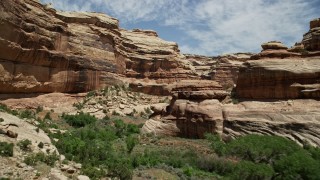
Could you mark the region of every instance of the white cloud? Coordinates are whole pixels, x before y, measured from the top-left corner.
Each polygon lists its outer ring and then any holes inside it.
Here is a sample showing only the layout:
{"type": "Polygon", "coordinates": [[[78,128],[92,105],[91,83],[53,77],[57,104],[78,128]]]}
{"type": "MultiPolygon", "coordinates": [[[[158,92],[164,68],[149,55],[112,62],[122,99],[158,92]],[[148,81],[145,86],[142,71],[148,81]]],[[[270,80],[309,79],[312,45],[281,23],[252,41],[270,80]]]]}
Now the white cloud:
{"type": "Polygon", "coordinates": [[[272,40],[279,40],[290,46],[295,42],[301,40],[303,34],[307,29],[308,22],[320,14],[315,10],[319,8],[310,5],[318,0],[249,0],[178,0],[81,0],[76,1],[72,0],[42,0],[45,2],[52,2],[57,9],[70,10],[95,11],[99,10],[109,13],[124,22],[131,22],[156,21],[164,26],[174,26],[185,32],[187,36],[183,39],[191,39],[185,44],[179,44],[182,51],[186,53],[196,53],[210,55],[231,52],[238,52],[259,51],[261,43],[272,40]]]}

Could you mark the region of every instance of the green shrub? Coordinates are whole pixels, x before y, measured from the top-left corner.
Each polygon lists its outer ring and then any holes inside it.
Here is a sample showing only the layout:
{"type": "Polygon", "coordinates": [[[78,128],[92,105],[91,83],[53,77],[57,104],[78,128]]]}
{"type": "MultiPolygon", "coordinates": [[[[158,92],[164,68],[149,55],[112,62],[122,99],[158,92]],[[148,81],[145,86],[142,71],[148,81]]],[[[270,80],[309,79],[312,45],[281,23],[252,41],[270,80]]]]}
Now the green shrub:
{"type": "Polygon", "coordinates": [[[88,176],[92,179],[101,179],[101,178],[106,176],[106,172],[102,169],[91,166],[85,166],[87,167],[83,167],[81,170],[82,173],[87,175],[88,176]]]}
{"type": "Polygon", "coordinates": [[[226,175],[231,173],[234,171],[236,164],[236,163],[224,158],[210,157],[205,156],[201,156],[195,161],[196,165],[195,166],[199,169],[200,169],[207,172],[215,172],[221,175],[226,175]]]}
{"type": "Polygon", "coordinates": [[[139,134],[140,133],[140,129],[139,126],[138,126],[134,124],[127,124],[127,135],[134,134],[139,134]]]}
{"type": "Polygon", "coordinates": [[[211,143],[211,147],[215,152],[217,154],[221,156],[222,155],[225,153],[226,148],[225,144],[218,135],[215,135],[208,133],[206,134],[205,135],[206,139],[210,141],[211,143]]]}
{"type": "Polygon", "coordinates": [[[133,135],[129,135],[128,137],[127,135],[125,142],[126,140],[126,144],[128,152],[129,153],[131,153],[133,149],[136,145],[137,143],[138,145],[139,141],[137,137],[133,135]]]}
{"type": "Polygon", "coordinates": [[[17,144],[21,150],[26,151],[30,151],[31,150],[30,145],[32,144],[30,140],[29,139],[25,139],[20,141],[17,143],[17,144]]]}
{"type": "Polygon", "coordinates": [[[43,107],[42,106],[38,106],[36,109],[36,113],[42,112],[43,111],[43,107]]]}
{"type": "Polygon", "coordinates": [[[130,159],[126,157],[117,155],[112,156],[115,157],[108,165],[108,176],[115,177],[117,177],[121,179],[122,180],[127,180],[132,179],[133,172],[133,168],[131,164],[132,164],[130,159]]]}
{"type": "Polygon", "coordinates": [[[4,119],[2,118],[0,118],[0,122],[4,122],[4,119]]]}
{"type": "Polygon", "coordinates": [[[9,108],[4,104],[0,104],[0,111],[9,113],[10,114],[15,115],[16,116],[20,114],[15,110],[12,110],[9,108]]]}
{"type": "Polygon", "coordinates": [[[24,110],[20,112],[19,117],[23,119],[25,118],[28,119],[35,119],[35,115],[33,111],[31,110],[24,110]]]}
{"type": "Polygon", "coordinates": [[[31,154],[25,158],[24,162],[28,165],[34,166],[38,164],[36,163],[42,162],[50,166],[53,166],[58,159],[59,159],[57,154],[54,153],[52,154],[47,155],[42,152],[38,152],[40,153],[35,153],[31,154]]]}
{"type": "Polygon", "coordinates": [[[44,118],[44,120],[52,120],[51,115],[50,114],[52,113],[48,112],[47,112],[44,118]]]}
{"type": "Polygon", "coordinates": [[[0,104],[0,110],[4,112],[10,112],[11,110],[6,106],[8,105],[2,104],[0,104]]]}
{"type": "Polygon", "coordinates": [[[320,161],[313,159],[311,155],[307,151],[301,150],[300,150],[288,156],[285,156],[279,160],[275,162],[274,168],[278,175],[277,174],[277,179],[320,179],[320,161]]]}
{"type": "Polygon", "coordinates": [[[77,128],[83,127],[89,124],[95,123],[97,120],[93,115],[92,117],[89,113],[85,113],[81,112],[75,115],[63,115],[62,118],[70,125],[77,128]]]}
{"type": "Polygon", "coordinates": [[[79,110],[83,109],[84,105],[84,103],[82,102],[76,102],[78,103],[74,103],[73,106],[78,110],[79,110]]]}
{"type": "Polygon", "coordinates": [[[91,91],[87,93],[86,98],[90,98],[95,96],[96,94],[96,92],[95,91],[91,91]]]}
{"type": "Polygon", "coordinates": [[[234,140],[227,144],[226,145],[224,154],[228,156],[236,156],[244,160],[251,161],[255,163],[263,163],[272,164],[274,161],[279,159],[284,156],[287,156],[301,149],[302,149],[299,145],[292,141],[278,136],[269,136],[257,135],[251,134],[234,140]]]}
{"type": "Polygon", "coordinates": [[[117,116],[121,115],[120,114],[114,110],[113,112],[112,110],[112,115],[117,116]]]}
{"type": "Polygon", "coordinates": [[[236,166],[234,170],[231,175],[231,179],[240,180],[246,179],[251,180],[270,179],[273,177],[274,173],[274,171],[272,167],[268,165],[264,164],[256,164],[252,162],[246,161],[240,161],[236,166]]]}
{"type": "Polygon", "coordinates": [[[320,148],[319,147],[305,146],[304,148],[310,153],[313,159],[320,161],[320,148]]]}
{"type": "Polygon", "coordinates": [[[12,157],[13,155],[13,149],[14,145],[13,143],[1,142],[0,143],[0,156],[8,157],[12,157]]]}
{"type": "Polygon", "coordinates": [[[42,149],[44,147],[44,143],[42,142],[41,141],[38,145],[38,147],[42,149]]]}

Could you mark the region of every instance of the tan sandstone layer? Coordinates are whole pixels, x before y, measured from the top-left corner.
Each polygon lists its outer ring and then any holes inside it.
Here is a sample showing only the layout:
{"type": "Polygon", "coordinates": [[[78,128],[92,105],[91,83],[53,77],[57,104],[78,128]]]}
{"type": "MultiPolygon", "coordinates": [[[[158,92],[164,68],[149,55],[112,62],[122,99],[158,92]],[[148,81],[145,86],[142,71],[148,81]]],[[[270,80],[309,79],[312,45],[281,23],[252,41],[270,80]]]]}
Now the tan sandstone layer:
{"type": "Polygon", "coordinates": [[[126,77],[142,79],[154,79],[158,82],[169,83],[177,80],[196,76],[190,70],[189,65],[180,60],[185,57],[179,53],[178,44],[160,39],[154,31],[133,30],[129,31],[120,29],[118,20],[101,13],[73,12],[59,12],[34,0],[19,1],[3,0],[0,4],[0,84],[0,93],[17,93],[84,92],[119,83],[126,77]]]}

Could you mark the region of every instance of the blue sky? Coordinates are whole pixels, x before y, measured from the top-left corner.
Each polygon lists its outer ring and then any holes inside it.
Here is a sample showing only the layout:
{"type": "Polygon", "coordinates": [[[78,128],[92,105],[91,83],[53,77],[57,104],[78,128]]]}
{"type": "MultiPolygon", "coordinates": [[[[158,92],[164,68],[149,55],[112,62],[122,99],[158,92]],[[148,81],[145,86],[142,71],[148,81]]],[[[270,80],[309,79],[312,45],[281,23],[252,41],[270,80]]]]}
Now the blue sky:
{"type": "Polygon", "coordinates": [[[142,29],[151,29],[157,31],[160,37],[166,40],[177,42],[181,51],[184,53],[207,55],[217,55],[226,53],[245,52],[260,52],[262,43],[273,40],[280,40],[288,46],[292,46],[296,42],[301,41],[303,34],[309,30],[309,21],[315,18],[320,18],[320,0],[40,0],[44,3],[52,3],[55,8],[60,10],[73,11],[103,12],[120,20],[120,27],[127,29],[139,28],[142,29]]]}

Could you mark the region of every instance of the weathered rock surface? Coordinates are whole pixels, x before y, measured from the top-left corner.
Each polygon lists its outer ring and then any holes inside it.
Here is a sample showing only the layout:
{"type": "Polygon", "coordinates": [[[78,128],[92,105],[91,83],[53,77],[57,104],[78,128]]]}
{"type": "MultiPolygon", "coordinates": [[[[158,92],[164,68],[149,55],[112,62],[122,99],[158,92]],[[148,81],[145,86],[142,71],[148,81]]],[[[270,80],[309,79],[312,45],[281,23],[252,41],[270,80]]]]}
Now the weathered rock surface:
{"type": "Polygon", "coordinates": [[[315,19],[310,22],[310,31],[305,34],[304,34],[302,42],[306,50],[311,51],[320,51],[320,18],[316,19],[315,19]]]}
{"type": "Polygon", "coordinates": [[[154,132],[155,134],[166,135],[176,135],[193,138],[203,138],[205,133],[222,132],[222,117],[221,106],[218,99],[223,100],[228,94],[222,87],[220,84],[214,81],[206,80],[184,80],[170,86],[170,91],[174,95],[170,103],[166,108],[160,107],[150,107],[155,111],[150,117],[157,117],[157,119],[147,121],[143,128],[143,132],[154,132]]]}
{"type": "MultiPolygon", "coordinates": [[[[24,120],[22,120],[15,116],[2,112],[0,112],[0,116],[4,121],[0,123],[0,131],[10,131],[18,135],[15,137],[9,137],[12,138],[16,138],[15,141],[19,141],[25,139],[26,139],[30,140],[35,148],[34,152],[35,151],[39,151],[39,148],[37,148],[38,143],[41,142],[45,144],[48,151],[53,152],[57,150],[55,146],[53,146],[49,137],[41,130],[40,129],[38,133],[36,130],[36,126],[33,125],[29,123],[24,120]]],[[[0,136],[0,140],[4,138],[0,136]]]]}
{"type": "Polygon", "coordinates": [[[278,41],[271,41],[261,45],[261,46],[263,50],[259,53],[252,56],[251,55],[251,59],[255,60],[259,59],[270,58],[282,58],[299,57],[301,56],[301,54],[296,52],[290,51],[288,49],[284,44],[278,41]]]}
{"type": "Polygon", "coordinates": [[[246,61],[240,69],[236,93],[239,98],[260,99],[285,99],[308,98],[319,98],[320,96],[319,90],[320,84],[319,85],[320,71],[319,69],[320,65],[320,57],[310,57],[308,58],[284,59],[267,59],[255,61],[246,61]]]}
{"type": "Polygon", "coordinates": [[[223,124],[223,135],[228,136],[235,137],[253,133],[261,134],[282,136],[293,140],[301,144],[308,143],[313,145],[320,146],[320,114],[319,109],[320,103],[316,100],[291,100],[287,101],[267,102],[252,101],[248,101],[235,105],[224,105],[223,114],[224,119],[223,124]]]}
{"type": "Polygon", "coordinates": [[[0,86],[0,93],[28,93],[69,92],[81,92],[88,91],[117,83],[125,77],[144,78],[154,79],[168,83],[180,79],[186,78],[193,74],[187,64],[179,60],[185,57],[179,53],[178,44],[160,39],[154,31],[133,30],[127,31],[119,28],[118,20],[104,14],[96,13],[60,12],[42,5],[34,0],[18,1],[2,0],[0,4],[0,86]]]}
{"type": "Polygon", "coordinates": [[[8,157],[0,156],[0,177],[2,178],[7,177],[7,179],[40,179],[45,178],[49,173],[45,170],[41,169],[37,169],[26,164],[24,162],[25,157],[33,153],[42,152],[46,154],[53,153],[58,153],[56,147],[52,144],[50,139],[46,133],[42,130],[37,128],[34,121],[19,118],[10,114],[4,112],[0,112],[0,119],[1,117],[0,125],[0,141],[14,144],[13,151],[13,157],[8,157]],[[31,143],[28,147],[31,151],[26,151],[21,149],[17,144],[22,140],[28,139],[31,143]],[[18,135],[15,137],[11,137],[6,134],[2,134],[1,132],[10,132],[18,135]],[[39,145],[40,141],[44,146],[40,148],[39,145]]]}
{"type": "Polygon", "coordinates": [[[181,99],[201,100],[206,99],[224,99],[229,93],[225,91],[221,85],[217,82],[209,80],[183,80],[176,83],[169,85],[168,88],[174,97],[174,98],[181,99]]]}
{"type": "Polygon", "coordinates": [[[224,90],[231,91],[237,83],[238,77],[239,69],[242,63],[250,59],[253,54],[251,53],[238,53],[234,54],[228,54],[216,57],[217,64],[211,67],[212,72],[211,73],[211,79],[220,83],[224,90]]]}
{"type": "Polygon", "coordinates": [[[261,45],[263,49],[263,50],[274,49],[278,50],[281,49],[288,49],[282,42],[278,41],[269,41],[271,42],[264,43],[261,45]]]}
{"type": "Polygon", "coordinates": [[[315,146],[320,146],[320,112],[318,111],[320,104],[317,100],[295,100],[268,102],[254,101],[245,101],[238,104],[222,104],[216,100],[206,100],[198,102],[194,102],[187,100],[177,100],[171,107],[173,108],[168,111],[167,115],[162,117],[161,120],[151,120],[147,121],[143,128],[145,132],[161,135],[171,135],[195,138],[202,138],[206,132],[216,133],[225,138],[234,138],[248,134],[256,133],[254,134],[275,135],[285,137],[293,140],[300,144],[308,143],[315,146]]]}

